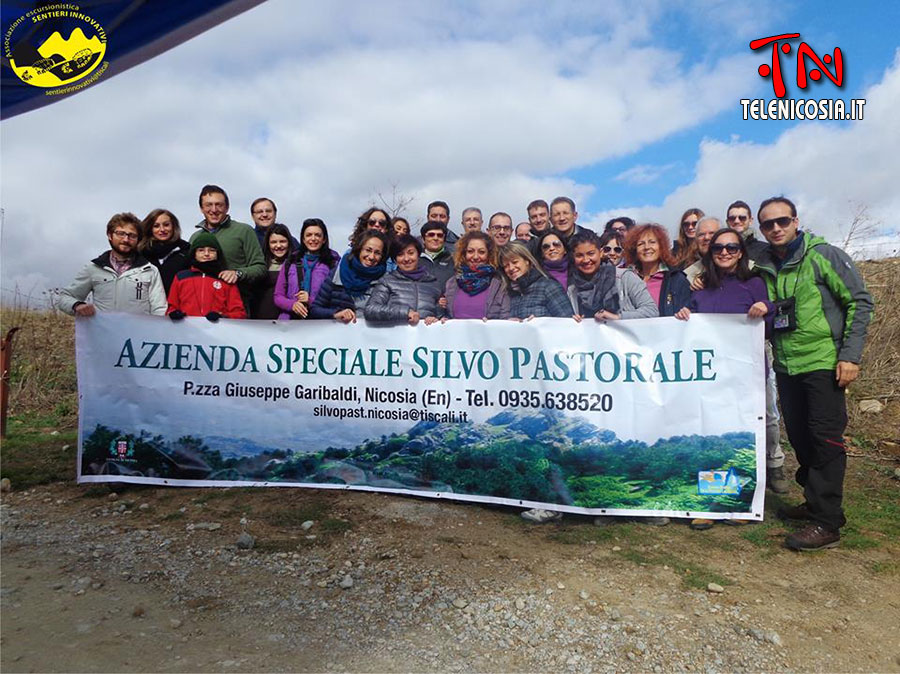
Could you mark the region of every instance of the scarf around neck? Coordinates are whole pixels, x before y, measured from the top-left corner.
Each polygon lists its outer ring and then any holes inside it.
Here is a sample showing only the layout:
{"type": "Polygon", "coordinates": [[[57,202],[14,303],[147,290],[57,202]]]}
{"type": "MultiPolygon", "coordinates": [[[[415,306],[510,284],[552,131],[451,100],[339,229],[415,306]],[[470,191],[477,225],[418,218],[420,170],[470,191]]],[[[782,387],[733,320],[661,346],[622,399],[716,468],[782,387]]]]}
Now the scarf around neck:
{"type": "Polygon", "coordinates": [[[397,272],[403,276],[413,281],[417,282],[422,280],[425,276],[427,272],[424,266],[420,262],[415,270],[408,272],[403,271],[398,268],[397,272]]]}
{"type": "Polygon", "coordinates": [[[463,267],[460,274],[456,279],[457,285],[462,291],[471,296],[477,295],[487,289],[497,270],[491,265],[483,264],[474,268],[467,266],[463,267]]]}
{"type": "Polygon", "coordinates": [[[342,257],[339,268],[341,283],[350,295],[357,297],[366,293],[372,283],[385,273],[386,266],[383,261],[373,267],[367,267],[356,257],[349,252],[342,257]]]}

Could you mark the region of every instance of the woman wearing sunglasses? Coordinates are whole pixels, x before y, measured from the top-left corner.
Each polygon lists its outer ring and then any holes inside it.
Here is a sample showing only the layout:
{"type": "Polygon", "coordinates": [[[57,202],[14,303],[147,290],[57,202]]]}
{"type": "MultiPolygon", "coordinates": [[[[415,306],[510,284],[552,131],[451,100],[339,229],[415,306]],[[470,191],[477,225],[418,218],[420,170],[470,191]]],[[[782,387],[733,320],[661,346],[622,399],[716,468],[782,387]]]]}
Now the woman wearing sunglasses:
{"type": "Polygon", "coordinates": [[[681,216],[678,235],[671,251],[676,266],[683,269],[700,258],[695,241],[698,222],[706,215],[700,208],[689,208],[681,216]]]}
{"type": "Polygon", "coordinates": [[[600,249],[604,263],[617,267],[624,265],[624,252],[625,230],[621,231],[614,229],[605,231],[599,240],[600,249]]]}
{"type": "MultiPolygon", "coordinates": [[[[705,287],[692,293],[691,301],[674,315],[681,320],[689,320],[692,313],[746,314],[750,319],[766,319],[766,338],[771,336],[774,305],[770,302],[764,281],[758,276],[753,275],[749,267],[749,259],[744,241],[740,234],[731,229],[720,229],[713,235],[707,253],[702,257],[705,279],[705,287]]],[[[707,519],[696,519],[691,522],[691,528],[701,530],[713,527],[714,521],[707,519]]],[[[746,523],[742,520],[732,520],[731,523],[746,523]]]]}
{"type": "Polygon", "coordinates": [[[540,257],[541,264],[548,277],[558,282],[565,291],[567,289],[570,264],[569,248],[560,236],[552,230],[540,235],[535,249],[540,257]]]}

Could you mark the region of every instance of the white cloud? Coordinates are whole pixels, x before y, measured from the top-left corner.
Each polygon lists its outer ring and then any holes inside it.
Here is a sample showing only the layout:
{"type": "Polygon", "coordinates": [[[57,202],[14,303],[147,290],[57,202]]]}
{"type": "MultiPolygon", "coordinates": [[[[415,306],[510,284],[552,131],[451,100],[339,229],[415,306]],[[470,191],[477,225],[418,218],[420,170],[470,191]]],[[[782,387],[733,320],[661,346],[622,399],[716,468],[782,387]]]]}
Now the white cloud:
{"type": "Polygon", "coordinates": [[[653,183],[666,173],[677,167],[679,165],[675,162],[661,165],[640,164],[623,171],[614,178],[615,181],[624,182],[634,185],[644,185],[653,183]]]}

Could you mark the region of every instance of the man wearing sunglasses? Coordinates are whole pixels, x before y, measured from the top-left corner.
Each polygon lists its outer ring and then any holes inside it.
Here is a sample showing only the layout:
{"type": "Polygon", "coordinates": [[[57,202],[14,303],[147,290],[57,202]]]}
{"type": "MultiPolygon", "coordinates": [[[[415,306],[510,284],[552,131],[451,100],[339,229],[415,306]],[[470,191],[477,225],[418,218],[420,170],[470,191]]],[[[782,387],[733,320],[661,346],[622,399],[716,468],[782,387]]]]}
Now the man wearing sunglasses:
{"type": "Polygon", "coordinates": [[[166,313],[167,303],[163,283],[157,268],[137,253],[137,246],[139,239],[140,221],[133,213],[122,213],[112,216],[107,225],[107,235],[110,248],[85,266],[70,285],[60,292],[57,305],[64,313],[86,317],[94,316],[96,310],[161,315],[166,313]],[[90,294],[93,302],[86,301],[90,294]]]}
{"type": "Polygon", "coordinates": [[[776,305],[773,336],[774,367],[785,426],[799,463],[796,480],[804,489],[805,502],[797,506],[780,508],[780,518],[805,521],[807,525],[787,537],[786,545],[793,550],[813,550],[837,546],[840,539],[839,529],[846,523],[842,507],[842,497],[846,458],[843,434],[847,420],[845,388],[857,378],[868,325],[874,303],[850,257],[842,250],[801,229],[795,205],[786,197],[772,197],[761,204],[758,214],[760,230],[770,245],[759,257],[756,266],[766,281],[770,298],[776,305]]]}
{"type": "Polygon", "coordinates": [[[744,240],[750,259],[754,261],[767,247],[766,242],[757,239],[753,230],[753,218],[750,207],[745,201],[737,200],[728,206],[726,213],[726,220],[727,226],[739,233],[744,240]]]}

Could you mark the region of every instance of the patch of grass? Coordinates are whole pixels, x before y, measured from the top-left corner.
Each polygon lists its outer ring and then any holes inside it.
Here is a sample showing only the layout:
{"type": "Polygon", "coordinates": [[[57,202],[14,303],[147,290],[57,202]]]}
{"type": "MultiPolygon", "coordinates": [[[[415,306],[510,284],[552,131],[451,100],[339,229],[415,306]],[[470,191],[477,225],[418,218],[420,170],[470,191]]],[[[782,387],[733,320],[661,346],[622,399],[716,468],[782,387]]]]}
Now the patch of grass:
{"type": "Polygon", "coordinates": [[[203,493],[192,500],[195,503],[201,504],[216,500],[230,498],[235,494],[234,490],[227,488],[203,488],[203,493]]]}
{"type": "Polygon", "coordinates": [[[870,563],[869,568],[875,573],[889,575],[896,575],[900,574],[900,562],[893,560],[879,560],[870,563]]]}
{"type": "Polygon", "coordinates": [[[69,431],[61,432],[57,435],[50,435],[58,427],[53,421],[55,417],[44,415],[28,415],[9,419],[8,433],[2,444],[2,464],[0,464],[0,476],[9,478],[14,489],[18,490],[41,484],[58,481],[74,481],[76,473],[77,441],[77,431],[69,431]],[[62,450],[63,445],[69,445],[68,449],[62,450]]]}
{"type": "Polygon", "coordinates": [[[254,546],[254,550],[264,553],[293,552],[297,551],[299,543],[297,539],[283,538],[268,539],[265,538],[257,540],[254,546]]]}
{"type": "Polygon", "coordinates": [[[177,510],[166,514],[159,518],[161,522],[162,521],[170,521],[177,520],[181,519],[185,517],[185,513],[184,513],[179,510],[177,510]]]}
{"type": "Polygon", "coordinates": [[[322,521],[330,510],[330,504],[324,501],[312,501],[309,502],[273,510],[260,515],[260,519],[273,526],[282,527],[294,527],[299,528],[303,522],[310,520],[315,521],[322,521]]]}
{"type": "Polygon", "coordinates": [[[751,526],[744,527],[745,530],[741,532],[741,538],[760,548],[772,548],[773,546],[780,547],[783,541],[782,527],[779,523],[767,522],[751,526]]]}
{"type": "Polygon", "coordinates": [[[705,589],[708,584],[712,582],[724,586],[731,585],[735,582],[698,563],[684,560],[668,552],[657,553],[636,548],[627,548],[614,553],[618,556],[637,564],[648,566],[667,567],[680,576],[683,586],[699,589],[705,589]]]}
{"type": "Polygon", "coordinates": [[[334,518],[324,518],[319,525],[319,531],[323,534],[340,534],[353,528],[352,523],[346,520],[334,518]]]}

